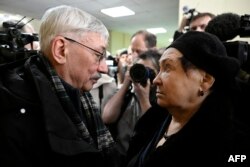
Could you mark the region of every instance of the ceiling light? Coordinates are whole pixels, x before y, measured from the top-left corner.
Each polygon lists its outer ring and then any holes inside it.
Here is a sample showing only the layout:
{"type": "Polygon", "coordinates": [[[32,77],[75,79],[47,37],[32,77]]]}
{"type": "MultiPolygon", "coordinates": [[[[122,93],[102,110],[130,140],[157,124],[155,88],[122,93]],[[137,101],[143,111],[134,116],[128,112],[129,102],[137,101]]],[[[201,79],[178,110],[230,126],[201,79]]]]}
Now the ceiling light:
{"type": "Polygon", "coordinates": [[[147,31],[152,33],[155,34],[161,33],[165,33],[168,31],[166,29],[162,28],[151,28],[147,29],[147,31]]]}
{"type": "Polygon", "coordinates": [[[121,7],[116,7],[104,9],[101,10],[101,12],[109,16],[114,17],[121,17],[125,16],[134,15],[135,13],[135,12],[131,10],[124,6],[119,6],[121,7]]]}

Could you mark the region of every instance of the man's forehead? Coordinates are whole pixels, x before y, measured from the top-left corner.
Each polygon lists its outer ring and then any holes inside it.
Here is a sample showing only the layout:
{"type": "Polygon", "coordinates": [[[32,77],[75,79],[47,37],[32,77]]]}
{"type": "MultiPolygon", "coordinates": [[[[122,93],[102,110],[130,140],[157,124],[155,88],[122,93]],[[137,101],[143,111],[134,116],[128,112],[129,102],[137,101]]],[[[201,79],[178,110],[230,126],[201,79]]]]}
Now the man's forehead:
{"type": "Polygon", "coordinates": [[[211,17],[209,16],[204,16],[200,17],[194,20],[190,23],[190,26],[194,24],[203,23],[205,22],[206,23],[211,20],[211,17]]]}

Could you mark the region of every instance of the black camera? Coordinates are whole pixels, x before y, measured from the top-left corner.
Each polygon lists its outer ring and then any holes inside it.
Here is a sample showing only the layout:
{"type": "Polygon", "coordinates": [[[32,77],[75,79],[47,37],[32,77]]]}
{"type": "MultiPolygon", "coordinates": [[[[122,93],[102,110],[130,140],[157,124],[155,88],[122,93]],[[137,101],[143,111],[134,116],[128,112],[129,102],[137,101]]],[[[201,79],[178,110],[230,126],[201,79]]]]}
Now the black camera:
{"type": "MultiPolygon", "coordinates": [[[[239,61],[241,65],[241,68],[247,72],[250,73],[250,45],[245,41],[233,41],[231,42],[224,42],[224,45],[226,48],[228,56],[237,58],[239,61]]],[[[243,37],[250,37],[250,15],[245,14],[245,15],[240,16],[240,26],[238,31],[236,31],[238,36],[243,37]]]]}
{"type": "Polygon", "coordinates": [[[152,69],[141,64],[134,64],[130,69],[130,75],[133,81],[137,83],[139,83],[143,86],[145,87],[147,85],[147,81],[149,78],[151,83],[152,83],[154,78],[156,77],[156,75],[154,71],[153,69],[152,71],[152,69]]]}
{"type": "Polygon", "coordinates": [[[205,31],[215,35],[222,41],[227,51],[227,55],[238,59],[241,65],[241,69],[248,73],[250,73],[250,45],[245,41],[228,41],[238,36],[243,37],[250,37],[250,15],[246,14],[241,16],[237,14],[233,13],[224,13],[219,15],[218,15],[210,21],[206,27],[205,31]]]}
{"type": "Polygon", "coordinates": [[[26,25],[24,24],[19,22],[15,23],[11,21],[7,21],[2,23],[3,31],[0,31],[0,64],[10,63],[19,60],[29,57],[29,56],[37,54],[39,52],[36,50],[29,50],[25,48],[25,45],[32,43],[34,41],[39,41],[38,35],[34,34],[22,33],[20,29],[21,29],[26,25]]]}
{"type": "Polygon", "coordinates": [[[245,15],[240,16],[240,23],[239,36],[242,37],[250,37],[250,16],[249,14],[245,14],[245,15]]]}
{"type": "Polygon", "coordinates": [[[230,42],[223,42],[224,46],[225,46],[227,51],[227,55],[230,57],[234,57],[238,59],[240,63],[241,68],[245,71],[249,73],[250,73],[250,45],[245,41],[234,41],[230,42]]]}

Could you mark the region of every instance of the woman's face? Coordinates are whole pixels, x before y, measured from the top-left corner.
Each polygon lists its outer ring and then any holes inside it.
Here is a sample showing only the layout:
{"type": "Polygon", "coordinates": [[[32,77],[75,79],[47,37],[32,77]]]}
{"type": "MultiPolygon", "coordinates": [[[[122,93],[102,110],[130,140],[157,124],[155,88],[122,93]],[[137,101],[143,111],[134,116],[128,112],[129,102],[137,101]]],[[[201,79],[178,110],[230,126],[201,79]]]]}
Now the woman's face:
{"type": "Polygon", "coordinates": [[[200,86],[200,82],[201,74],[200,70],[196,69],[189,69],[188,71],[184,71],[183,67],[182,67],[180,59],[183,55],[178,50],[173,48],[168,48],[163,54],[160,60],[160,71],[156,77],[153,82],[157,87],[157,91],[156,95],[157,97],[157,103],[161,106],[168,109],[174,108],[175,109],[184,109],[190,107],[197,102],[198,98],[198,93],[200,86]]]}

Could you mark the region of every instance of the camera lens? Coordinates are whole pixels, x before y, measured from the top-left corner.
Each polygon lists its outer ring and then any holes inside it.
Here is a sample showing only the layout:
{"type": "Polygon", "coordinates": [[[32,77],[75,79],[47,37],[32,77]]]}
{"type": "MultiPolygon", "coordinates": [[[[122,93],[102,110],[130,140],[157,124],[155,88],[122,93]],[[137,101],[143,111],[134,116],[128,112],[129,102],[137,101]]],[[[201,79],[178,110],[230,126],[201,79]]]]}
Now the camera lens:
{"type": "Polygon", "coordinates": [[[144,86],[146,86],[148,78],[152,82],[155,77],[156,76],[154,71],[151,69],[141,64],[134,64],[130,69],[130,75],[133,81],[139,83],[144,86]]]}

